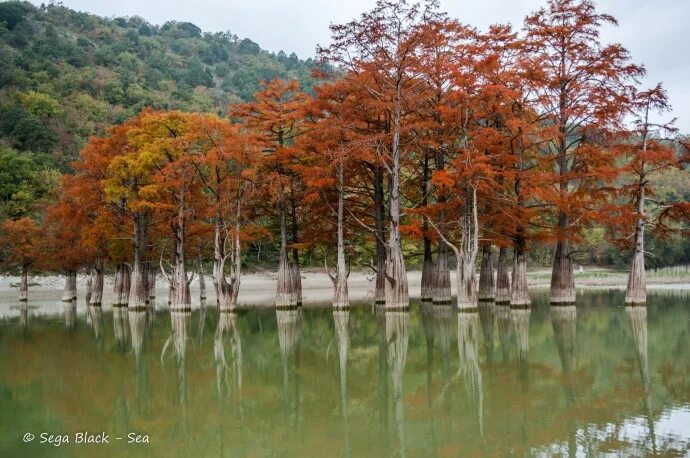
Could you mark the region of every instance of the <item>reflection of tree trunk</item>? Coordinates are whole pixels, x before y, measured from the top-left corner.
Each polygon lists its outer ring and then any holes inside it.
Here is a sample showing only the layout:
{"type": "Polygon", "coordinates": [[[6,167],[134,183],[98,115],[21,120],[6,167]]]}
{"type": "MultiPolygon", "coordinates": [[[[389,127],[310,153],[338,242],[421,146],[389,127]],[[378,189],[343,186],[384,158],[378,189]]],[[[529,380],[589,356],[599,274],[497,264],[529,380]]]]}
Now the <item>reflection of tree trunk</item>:
{"type": "Polygon", "coordinates": [[[236,394],[238,403],[241,402],[242,388],[242,348],[241,337],[238,325],[238,315],[234,312],[224,312],[219,314],[219,320],[214,337],[214,358],[216,366],[216,383],[219,399],[223,399],[225,391],[230,391],[230,387],[227,378],[228,365],[225,351],[225,347],[229,340],[232,360],[232,365],[233,387],[236,394]]]}
{"type": "Polygon", "coordinates": [[[62,300],[66,302],[72,301],[77,299],[77,283],[76,285],[77,278],[77,274],[75,270],[68,270],[65,275],[65,283],[63,291],[62,300]]]}
{"type": "Polygon", "coordinates": [[[508,268],[508,251],[506,247],[499,247],[499,254],[497,266],[496,287],[496,291],[495,300],[496,304],[506,304],[510,302],[510,289],[511,291],[510,278],[508,268]]]}
{"type": "MultiPolygon", "coordinates": [[[[177,366],[178,396],[178,401],[181,406],[186,407],[187,396],[186,381],[186,354],[188,339],[188,330],[191,317],[191,312],[187,310],[171,310],[170,314],[172,333],[171,338],[177,366]]],[[[164,346],[163,352],[166,351],[164,346]]],[[[182,411],[186,414],[186,411],[182,411]]]]}
{"type": "Polygon", "coordinates": [[[443,395],[444,404],[446,411],[450,411],[452,399],[451,400],[452,390],[447,388],[450,384],[450,350],[452,341],[454,312],[453,307],[449,304],[434,304],[432,310],[432,314],[435,333],[438,339],[441,361],[441,370],[442,380],[444,388],[443,395]]]}
{"type": "Polygon", "coordinates": [[[479,315],[475,312],[464,312],[460,311],[458,314],[458,334],[459,368],[463,378],[465,387],[471,408],[476,411],[476,416],[479,436],[483,436],[483,396],[482,377],[478,359],[479,329],[479,315]]]}
{"type": "Polygon", "coordinates": [[[647,390],[650,382],[648,367],[647,336],[647,307],[626,307],[626,312],[628,316],[635,345],[636,354],[640,376],[643,387],[647,390]]]}
{"type": "Polygon", "coordinates": [[[503,363],[506,364],[510,361],[510,345],[512,329],[510,315],[510,307],[503,305],[496,307],[497,326],[503,359],[503,363]]]}
{"type": "Polygon", "coordinates": [[[65,329],[70,332],[74,331],[76,324],[76,300],[72,300],[70,301],[63,301],[64,316],[65,322],[65,329]]]}
{"type": "Polygon", "coordinates": [[[90,303],[93,305],[101,305],[102,301],[104,284],[104,267],[102,259],[99,258],[94,264],[91,270],[90,274],[92,281],[92,290],[90,303]]]}
{"type": "Polygon", "coordinates": [[[482,258],[480,270],[478,298],[481,301],[493,301],[495,297],[494,270],[493,265],[492,248],[490,244],[484,244],[482,248],[482,258]]]}
{"type": "Polygon", "coordinates": [[[276,314],[280,349],[283,368],[283,382],[286,420],[288,424],[297,425],[299,418],[299,355],[302,324],[301,313],[301,309],[291,309],[287,310],[276,310],[276,314]],[[290,391],[291,380],[292,378],[293,392],[290,391]]]}
{"type": "Polygon", "coordinates": [[[120,263],[117,265],[114,283],[114,293],[115,297],[114,306],[127,306],[129,301],[129,296],[131,281],[131,272],[129,266],[124,263],[120,263]]]}
{"type": "Polygon", "coordinates": [[[28,337],[29,323],[28,305],[26,301],[22,301],[19,306],[20,310],[20,324],[24,337],[28,337]]]}
{"type": "Polygon", "coordinates": [[[479,316],[483,334],[487,357],[487,362],[492,363],[494,359],[494,320],[496,309],[496,305],[492,302],[484,302],[479,304],[479,316]]]}
{"type": "Polygon", "coordinates": [[[564,374],[570,374],[574,368],[575,352],[576,322],[576,306],[558,306],[551,308],[551,318],[554,335],[564,374]]]}
{"type": "Polygon", "coordinates": [[[350,456],[349,439],[348,410],[347,391],[347,360],[350,341],[349,330],[349,324],[350,312],[347,310],[334,310],[333,314],[335,327],[338,340],[339,364],[340,382],[341,412],[342,417],[344,453],[341,455],[350,456]]]}
{"type": "Polygon", "coordinates": [[[143,412],[148,396],[148,372],[144,360],[143,350],[145,337],[147,318],[147,312],[140,309],[133,309],[128,311],[129,323],[132,347],[135,358],[135,397],[136,403],[139,413],[143,412]]]}
{"type": "Polygon", "coordinates": [[[518,371],[519,377],[523,384],[523,390],[527,390],[528,378],[528,364],[529,342],[529,329],[531,309],[511,309],[510,313],[517,344],[517,353],[518,371]]]}
{"type": "Polygon", "coordinates": [[[113,306],[113,319],[114,333],[116,344],[119,350],[123,351],[127,348],[128,330],[129,329],[126,323],[128,311],[126,307],[117,306],[113,306]]]}
{"type": "Polygon", "coordinates": [[[19,293],[19,301],[28,301],[28,266],[26,263],[22,263],[20,276],[19,293]]]}
{"type": "Polygon", "coordinates": [[[376,307],[376,313],[378,344],[378,359],[379,363],[378,378],[379,416],[380,436],[384,441],[385,450],[388,448],[389,434],[389,407],[388,402],[389,398],[388,379],[389,370],[388,365],[388,350],[386,336],[386,313],[384,307],[376,307]]]}
{"type": "Polygon", "coordinates": [[[99,346],[102,341],[103,335],[103,320],[102,309],[100,306],[92,305],[87,305],[87,313],[89,314],[96,339],[99,344],[99,346]]]}
{"type": "MultiPolygon", "coordinates": [[[[576,299],[575,287],[572,263],[570,258],[569,245],[566,241],[559,240],[556,247],[553,264],[550,292],[550,302],[553,304],[565,304],[574,303],[576,299]]],[[[567,220],[565,216],[561,214],[559,226],[564,229],[567,220]]]]}
{"type": "Polygon", "coordinates": [[[388,311],[385,316],[386,324],[386,335],[388,363],[392,370],[391,372],[395,418],[398,440],[398,445],[399,455],[402,457],[406,456],[404,418],[403,389],[403,380],[408,348],[409,332],[409,313],[388,311]]]}

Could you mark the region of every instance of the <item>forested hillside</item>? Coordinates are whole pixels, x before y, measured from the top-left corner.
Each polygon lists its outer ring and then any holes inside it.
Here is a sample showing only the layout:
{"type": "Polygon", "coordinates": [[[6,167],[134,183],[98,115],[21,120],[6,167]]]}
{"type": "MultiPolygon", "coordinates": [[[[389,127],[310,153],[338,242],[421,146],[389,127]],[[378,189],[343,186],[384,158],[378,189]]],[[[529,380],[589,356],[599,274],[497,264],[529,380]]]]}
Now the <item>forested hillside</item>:
{"type": "MultiPolygon", "coordinates": [[[[21,156],[22,168],[41,168],[46,165],[65,170],[91,135],[103,133],[105,128],[129,118],[145,107],[225,114],[230,103],[249,100],[259,87],[260,81],[278,77],[296,79],[309,89],[312,60],[300,61],[295,54],[269,53],[247,38],[240,38],[229,32],[209,33],[188,22],[168,22],[158,27],[139,17],[107,18],[74,11],[58,4],[36,7],[26,2],[0,2],[0,143],[2,162],[20,160],[9,149],[32,154],[21,156]]],[[[8,198],[9,189],[0,189],[0,200],[8,198]]]]}

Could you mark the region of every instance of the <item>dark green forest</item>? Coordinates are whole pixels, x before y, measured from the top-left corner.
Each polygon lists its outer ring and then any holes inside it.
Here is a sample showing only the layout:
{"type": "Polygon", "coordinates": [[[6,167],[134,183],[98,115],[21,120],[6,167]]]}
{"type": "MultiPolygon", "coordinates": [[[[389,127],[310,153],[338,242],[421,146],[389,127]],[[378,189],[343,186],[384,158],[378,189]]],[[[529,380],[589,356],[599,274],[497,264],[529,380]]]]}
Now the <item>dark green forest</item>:
{"type": "MultiPolygon", "coordinates": [[[[296,79],[308,93],[313,83],[311,73],[316,63],[313,59],[301,60],[293,53],[264,51],[249,38],[239,38],[231,32],[205,32],[192,23],[171,21],[156,26],[139,17],[105,18],[72,10],[58,3],[36,6],[26,2],[0,1],[0,177],[0,220],[35,215],[52,197],[59,184],[61,174],[67,172],[90,136],[103,134],[107,128],[137,114],[144,107],[214,113],[225,116],[231,104],[251,100],[261,83],[275,78],[296,79]]],[[[607,242],[605,228],[593,228],[587,233],[582,262],[620,267],[627,266],[629,256],[607,242]]],[[[649,242],[648,268],[690,263],[690,243],[684,239],[658,240],[651,234],[649,242]]],[[[690,201],[690,172],[674,171],[654,177],[661,201],[690,201]]],[[[549,248],[539,248],[530,253],[532,263],[548,266],[552,256],[549,248]]]]}

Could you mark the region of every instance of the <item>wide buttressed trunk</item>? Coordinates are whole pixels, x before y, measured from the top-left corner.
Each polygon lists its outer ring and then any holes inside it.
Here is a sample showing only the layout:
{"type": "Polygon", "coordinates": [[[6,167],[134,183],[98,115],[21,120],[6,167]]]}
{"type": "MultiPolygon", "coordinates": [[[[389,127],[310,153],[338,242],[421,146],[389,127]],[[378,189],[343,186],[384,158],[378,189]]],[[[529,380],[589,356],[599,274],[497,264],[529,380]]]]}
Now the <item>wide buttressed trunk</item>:
{"type": "Polygon", "coordinates": [[[435,280],[434,276],[436,272],[435,264],[430,252],[427,254],[425,248],[423,267],[422,265],[421,284],[421,292],[420,296],[422,302],[431,302],[433,299],[433,295],[435,280]]]}
{"type": "Polygon", "coordinates": [[[117,265],[114,284],[114,306],[127,306],[129,301],[129,295],[131,284],[131,271],[129,265],[125,263],[120,263],[117,265]]]}
{"type": "Polygon", "coordinates": [[[625,303],[631,305],[641,305],[646,303],[646,282],[643,237],[642,229],[636,228],[636,234],[635,251],[633,257],[629,274],[625,298],[625,303]]]}
{"type": "Polygon", "coordinates": [[[216,225],[214,243],[214,258],[213,271],[214,287],[216,291],[218,307],[222,311],[230,311],[236,309],[241,277],[241,258],[240,253],[241,247],[239,235],[240,229],[239,223],[236,223],[235,230],[232,234],[231,252],[226,254],[224,243],[222,240],[222,222],[219,217],[216,225]],[[228,278],[225,272],[226,263],[229,258],[230,273],[228,278]]]}
{"type": "Polygon", "coordinates": [[[493,262],[492,248],[490,244],[485,244],[482,248],[482,259],[481,263],[479,281],[478,300],[483,301],[493,301],[495,297],[494,269],[493,262]]]}
{"type": "Polygon", "coordinates": [[[76,300],[77,298],[77,274],[75,270],[68,270],[65,275],[65,283],[63,291],[62,300],[66,302],[76,300]]]}
{"type": "Polygon", "coordinates": [[[568,242],[558,240],[554,255],[550,291],[550,302],[553,304],[571,304],[576,302],[576,295],[574,277],[572,263],[570,256],[568,242]]]}
{"type": "Polygon", "coordinates": [[[26,264],[22,264],[20,275],[19,294],[19,301],[23,302],[28,301],[28,267],[26,264]]]}
{"type": "Polygon", "coordinates": [[[500,247],[497,265],[496,287],[495,300],[496,304],[508,304],[511,300],[511,288],[510,275],[508,265],[508,251],[506,247],[500,247]]]}
{"type": "Polygon", "coordinates": [[[104,283],[104,266],[102,261],[98,260],[94,265],[91,270],[92,291],[91,292],[91,305],[97,306],[102,304],[103,293],[104,283]]]}
{"type": "Polygon", "coordinates": [[[439,241],[438,253],[434,264],[435,270],[433,277],[432,294],[432,301],[436,304],[450,304],[452,299],[451,290],[450,271],[448,265],[448,248],[444,241],[439,241]]]}
{"type": "Polygon", "coordinates": [[[523,250],[517,249],[515,255],[512,277],[512,286],[510,298],[510,304],[514,307],[526,307],[530,306],[531,302],[528,289],[527,276],[527,265],[526,256],[523,250]]]}
{"type": "Polygon", "coordinates": [[[133,245],[134,259],[131,272],[128,306],[136,308],[144,307],[148,304],[149,294],[147,283],[148,278],[145,260],[145,253],[148,247],[147,232],[147,216],[141,213],[136,215],[133,221],[133,245]]]}

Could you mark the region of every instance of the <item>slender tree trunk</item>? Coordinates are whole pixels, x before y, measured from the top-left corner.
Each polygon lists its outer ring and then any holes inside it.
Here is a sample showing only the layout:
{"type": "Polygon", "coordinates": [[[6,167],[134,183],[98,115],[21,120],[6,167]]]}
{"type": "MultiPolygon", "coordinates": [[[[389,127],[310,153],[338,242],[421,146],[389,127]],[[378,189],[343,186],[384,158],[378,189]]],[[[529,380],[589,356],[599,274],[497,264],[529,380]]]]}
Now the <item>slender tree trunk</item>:
{"type": "Polygon", "coordinates": [[[333,308],[345,308],[349,307],[349,302],[347,281],[348,275],[345,256],[344,237],[344,176],[343,163],[338,165],[338,195],[337,218],[337,260],[335,277],[331,276],[334,286],[334,291],[333,308]]]}
{"type": "Polygon", "coordinates": [[[134,241],[134,260],[131,273],[131,279],[128,304],[131,307],[137,308],[146,306],[149,299],[149,293],[147,285],[147,278],[144,255],[148,244],[147,237],[147,229],[146,214],[140,213],[134,217],[133,233],[134,241]]]}
{"type": "Polygon", "coordinates": [[[21,268],[19,290],[19,301],[24,302],[28,301],[28,264],[23,261],[21,268]]]}
{"type": "MultiPolygon", "coordinates": [[[[431,241],[428,235],[428,223],[426,219],[423,222],[423,262],[421,280],[421,301],[426,302],[432,301],[433,295],[433,287],[436,282],[434,276],[435,272],[435,268],[432,255],[431,245],[431,241]]],[[[424,157],[421,189],[422,197],[422,206],[425,207],[428,205],[428,183],[430,171],[429,164],[429,154],[424,157]]]]}
{"type": "Polygon", "coordinates": [[[65,277],[65,283],[63,291],[62,301],[65,302],[71,301],[77,299],[76,271],[72,270],[67,270],[65,277]]]}
{"type": "Polygon", "coordinates": [[[295,296],[293,293],[293,274],[287,256],[287,242],[285,204],[284,201],[280,203],[280,236],[281,238],[279,258],[279,265],[277,279],[276,307],[290,307],[296,305],[295,296]]]}
{"type": "Polygon", "coordinates": [[[384,243],[385,237],[384,221],[385,217],[384,192],[384,177],[382,167],[377,167],[375,171],[374,184],[375,225],[376,235],[376,275],[374,295],[376,304],[385,304],[385,287],[386,283],[385,270],[387,256],[386,247],[384,243]]]}
{"type": "Polygon", "coordinates": [[[510,300],[511,306],[522,307],[529,306],[531,303],[529,295],[527,279],[527,265],[525,249],[525,241],[520,229],[516,238],[515,247],[515,256],[512,277],[512,286],[510,300]]]}
{"type": "Polygon", "coordinates": [[[91,273],[87,274],[86,283],[85,301],[88,307],[91,305],[92,291],[93,283],[93,279],[91,273]]]}
{"type": "MultiPolygon", "coordinates": [[[[452,297],[451,292],[450,271],[448,267],[448,246],[442,239],[438,239],[438,252],[435,264],[435,271],[433,277],[434,285],[433,283],[432,299],[435,304],[450,304],[452,297]]],[[[436,153],[436,170],[445,170],[445,162],[443,149],[439,148],[436,153]]],[[[445,221],[446,217],[445,212],[440,211],[438,227],[442,233],[445,229],[445,221]]],[[[438,201],[441,205],[448,200],[445,195],[438,195],[438,201]]]]}
{"type": "Polygon", "coordinates": [[[178,210],[177,221],[175,227],[175,252],[174,259],[175,263],[174,278],[175,286],[171,305],[172,309],[187,309],[191,308],[190,279],[188,276],[186,268],[186,252],[185,254],[186,240],[185,201],[184,195],[185,191],[181,189],[178,210]]]}
{"type": "Polygon", "coordinates": [[[387,309],[394,309],[407,308],[409,304],[408,286],[407,277],[400,233],[400,156],[401,104],[402,104],[399,86],[396,92],[395,106],[393,120],[393,131],[390,198],[389,223],[389,234],[386,269],[386,280],[385,296],[387,309]]]}
{"type": "Polygon", "coordinates": [[[494,274],[493,263],[492,248],[490,244],[484,244],[482,248],[482,259],[480,271],[479,284],[478,299],[481,301],[493,301],[495,298],[495,293],[494,274]]]}
{"type": "Polygon", "coordinates": [[[507,256],[508,256],[508,251],[506,247],[499,247],[499,254],[497,266],[496,287],[496,291],[495,300],[496,304],[506,304],[510,303],[511,295],[511,287],[507,256]]]}
{"type": "Polygon", "coordinates": [[[131,272],[129,266],[125,263],[119,263],[117,266],[114,284],[115,306],[126,306],[128,305],[131,282],[131,272]]]}
{"type": "Polygon", "coordinates": [[[201,255],[199,255],[198,264],[199,262],[199,273],[198,271],[199,279],[199,284],[200,300],[203,300],[202,301],[206,299],[206,288],[204,275],[203,266],[202,262],[201,255]]]}
{"type": "Polygon", "coordinates": [[[231,253],[226,253],[224,241],[222,239],[222,220],[219,214],[217,217],[214,240],[214,259],[213,272],[214,286],[216,290],[218,305],[221,311],[231,311],[236,309],[241,277],[241,266],[240,223],[241,203],[240,196],[238,196],[235,225],[234,231],[232,235],[231,253]],[[230,280],[228,280],[225,274],[225,266],[227,257],[230,259],[230,280]]]}
{"type": "Polygon", "coordinates": [[[641,175],[639,184],[638,195],[637,210],[638,218],[636,222],[634,240],[635,244],[633,257],[628,280],[625,299],[625,303],[630,305],[646,303],[646,287],[645,270],[644,247],[644,238],[645,222],[644,218],[645,204],[645,187],[644,183],[645,177],[641,175]]]}
{"type": "MultiPolygon", "coordinates": [[[[294,296],[294,301],[296,305],[302,305],[302,290],[300,266],[298,249],[293,247],[292,252],[292,263],[291,267],[292,279],[292,293],[294,296]]],[[[294,196],[291,198],[292,234],[292,244],[298,244],[298,231],[297,208],[294,196]]]]}
{"type": "Polygon", "coordinates": [[[157,270],[153,268],[150,268],[146,271],[148,272],[147,283],[149,299],[150,305],[155,305],[156,292],[156,288],[157,270]]]}

